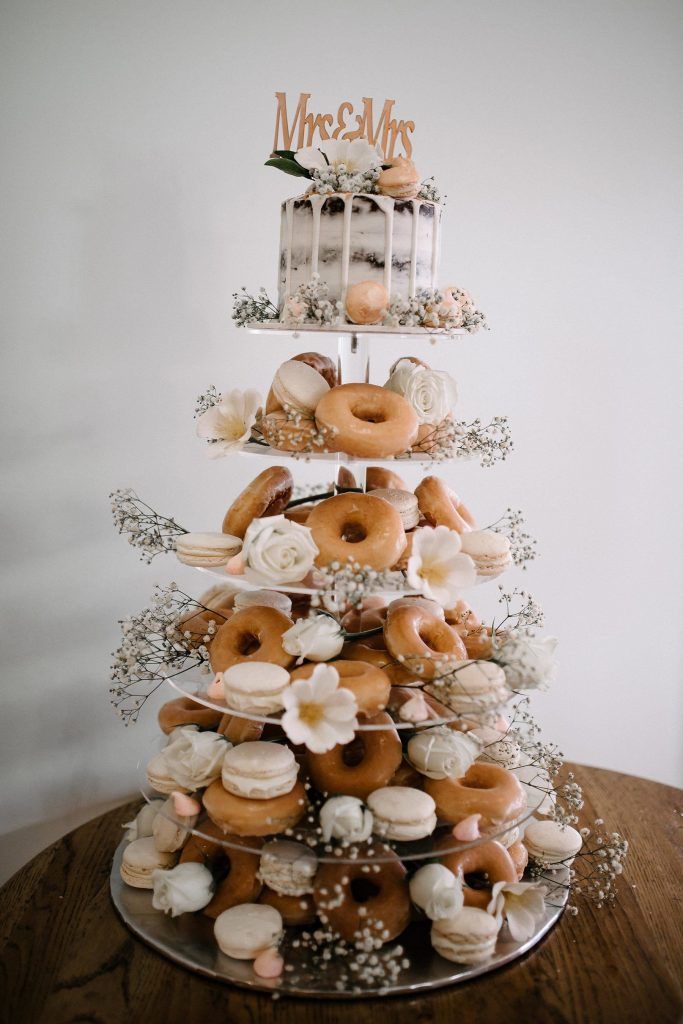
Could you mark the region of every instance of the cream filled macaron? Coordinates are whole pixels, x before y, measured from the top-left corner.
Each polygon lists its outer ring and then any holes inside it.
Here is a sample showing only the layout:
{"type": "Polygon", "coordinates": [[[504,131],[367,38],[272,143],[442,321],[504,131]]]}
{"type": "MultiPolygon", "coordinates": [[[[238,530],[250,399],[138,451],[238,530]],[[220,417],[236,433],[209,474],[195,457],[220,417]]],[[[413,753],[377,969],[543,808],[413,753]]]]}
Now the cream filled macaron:
{"type": "Polygon", "coordinates": [[[156,850],[172,853],[181,849],[189,837],[189,830],[195,827],[198,817],[198,813],[185,816],[178,815],[175,809],[175,801],[171,797],[164,802],[155,817],[153,824],[153,837],[156,850]]]}
{"type": "Polygon", "coordinates": [[[407,755],[412,765],[422,774],[431,779],[462,778],[480,753],[480,743],[468,733],[459,732],[444,726],[438,726],[417,732],[408,742],[407,755]]]}
{"type": "Polygon", "coordinates": [[[383,488],[378,488],[368,492],[374,496],[382,498],[395,508],[399,515],[405,531],[413,530],[418,524],[421,517],[418,508],[418,499],[412,492],[408,491],[383,488]]]}
{"type": "Polygon", "coordinates": [[[367,805],[373,815],[373,832],[377,835],[389,839],[400,841],[411,841],[427,837],[433,832],[437,822],[434,799],[426,793],[413,787],[398,786],[387,786],[374,791],[367,797],[367,805]]]}
{"type": "Polygon", "coordinates": [[[465,906],[452,916],[434,921],[431,931],[431,940],[433,948],[444,958],[457,963],[466,964],[476,964],[487,961],[494,953],[500,924],[497,919],[483,910],[475,907],[465,906]]]}
{"type": "Polygon", "coordinates": [[[176,863],[176,857],[174,853],[161,851],[156,848],[153,837],[145,837],[133,841],[124,849],[120,870],[120,874],[123,881],[130,886],[150,890],[154,888],[152,876],[154,871],[160,869],[168,869],[176,863]]]}
{"type": "Polygon", "coordinates": [[[469,715],[473,721],[479,720],[477,716],[499,707],[509,699],[511,692],[506,684],[505,673],[501,667],[491,661],[468,661],[455,663],[448,675],[437,684],[429,684],[424,688],[430,693],[458,714],[469,715]]]}
{"type": "Polygon", "coordinates": [[[255,606],[276,608],[289,616],[292,609],[292,602],[288,595],[276,591],[260,589],[260,590],[242,591],[236,594],[234,600],[234,608],[236,611],[255,606]]]}
{"type": "Polygon", "coordinates": [[[178,560],[184,564],[191,566],[207,568],[226,565],[231,558],[241,550],[242,540],[226,533],[205,533],[187,533],[177,538],[175,542],[175,549],[178,560]]]}
{"type": "Polygon", "coordinates": [[[282,695],[290,683],[290,676],[288,671],[275,663],[250,661],[235,664],[226,669],[222,674],[224,698],[227,706],[241,712],[265,715],[281,710],[283,706],[282,695]]]}
{"type": "Polygon", "coordinates": [[[584,843],[579,832],[571,826],[562,827],[558,822],[548,820],[546,821],[532,821],[526,826],[523,841],[531,860],[538,865],[552,868],[562,865],[570,865],[584,843]]]}
{"type": "Polygon", "coordinates": [[[298,765],[291,749],[283,744],[257,740],[240,743],[227,751],[222,765],[222,782],[225,789],[234,795],[246,798],[268,800],[291,792],[297,780],[298,765]]]}
{"type": "Polygon", "coordinates": [[[492,579],[502,574],[512,563],[512,558],[509,539],[504,535],[492,530],[472,530],[461,534],[461,551],[472,559],[475,565],[478,577],[492,579]]]}
{"type": "Polygon", "coordinates": [[[302,896],[313,892],[313,880],[317,871],[318,859],[311,849],[301,843],[284,840],[275,840],[265,844],[262,848],[258,876],[262,882],[277,893],[288,896],[302,896]]]}
{"type": "Polygon", "coordinates": [[[216,919],[214,925],[214,934],[218,945],[223,953],[236,959],[255,960],[264,950],[276,948],[283,935],[283,920],[279,911],[269,905],[248,903],[235,906],[221,913],[216,919]]]}
{"type": "Polygon", "coordinates": [[[518,766],[521,760],[521,749],[519,745],[514,739],[508,738],[497,730],[489,726],[482,726],[473,729],[469,735],[474,735],[482,744],[481,751],[477,759],[482,762],[497,764],[509,770],[518,766]]]}
{"type": "Polygon", "coordinates": [[[183,789],[169,773],[163,751],[151,758],[146,768],[146,773],[149,784],[156,792],[169,795],[175,790],[181,790],[183,789]]]}
{"type": "Polygon", "coordinates": [[[308,364],[295,360],[289,360],[281,365],[276,372],[273,382],[272,389],[276,398],[284,407],[308,417],[312,416],[319,402],[330,390],[329,384],[320,373],[308,364]]]}

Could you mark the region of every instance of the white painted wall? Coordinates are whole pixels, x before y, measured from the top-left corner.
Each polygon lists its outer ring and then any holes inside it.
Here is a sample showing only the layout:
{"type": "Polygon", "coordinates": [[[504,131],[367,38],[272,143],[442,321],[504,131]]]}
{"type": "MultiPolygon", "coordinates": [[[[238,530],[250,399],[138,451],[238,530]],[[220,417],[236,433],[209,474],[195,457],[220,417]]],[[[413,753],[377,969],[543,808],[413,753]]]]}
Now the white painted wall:
{"type": "Polygon", "coordinates": [[[525,581],[546,607],[548,630],[562,636],[562,674],[553,692],[537,701],[547,729],[571,758],[673,782],[681,781],[680,498],[675,456],[680,430],[679,186],[682,148],[679,134],[681,5],[674,2],[441,2],[343,5],[107,0],[12,0],[4,4],[0,67],[3,127],[1,312],[5,344],[2,412],[4,673],[3,677],[1,830],[6,833],[45,819],[71,820],[135,788],[135,763],[154,731],[153,714],[126,732],[108,706],[108,655],[117,643],[116,617],[143,606],[154,582],[177,574],[170,561],[147,568],[111,529],[107,493],[127,484],[192,528],[216,527],[229,500],[257,468],[249,461],[210,463],[192,431],[194,396],[209,383],[268,386],[280,343],[251,340],[230,325],[231,292],[242,284],[275,286],[279,202],[297,185],[262,164],[271,146],[276,90],[311,90],[320,110],[347,98],[396,96],[402,116],[416,119],[416,156],[423,175],[434,173],[449,197],[444,231],[443,274],[467,285],[490,315],[492,334],[433,351],[434,361],[460,378],[463,415],[510,414],[517,452],[493,471],[457,465],[450,478],[486,520],[509,505],[524,507],[544,553],[525,581]]]}

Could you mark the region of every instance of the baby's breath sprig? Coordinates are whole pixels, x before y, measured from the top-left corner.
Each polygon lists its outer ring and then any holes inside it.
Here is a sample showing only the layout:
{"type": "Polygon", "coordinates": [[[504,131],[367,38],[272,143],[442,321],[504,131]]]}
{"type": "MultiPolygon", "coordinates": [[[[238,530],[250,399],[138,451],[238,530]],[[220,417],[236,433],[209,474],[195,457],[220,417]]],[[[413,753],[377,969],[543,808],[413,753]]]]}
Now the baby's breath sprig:
{"type": "Polygon", "coordinates": [[[189,532],[173,519],[160,514],[143,501],[131,488],[114,490],[110,495],[114,524],[118,533],[126,535],[129,543],[140,550],[142,560],[149,563],[159,554],[174,551],[176,538],[189,532]]]}
{"type": "Polygon", "coordinates": [[[434,177],[432,176],[422,182],[420,190],[416,198],[430,201],[441,204],[442,206],[446,205],[447,196],[442,196],[436,184],[434,177]]]}
{"type": "Polygon", "coordinates": [[[212,384],[202,393],[196,398],[194,418],[198,418],[221,401],[221,396],[214,385],[212,384]]]}
{"type": "Polygon", "coordinates": [[[502,534],[509,539],[511,554],[515,565],[527,569],[527,563],[537,558],[537,541],[524,529],[525,521],[522,511],[508,508],[505,514],[487,528],[502,534]]]}
{"type": "Polygon", "coordinates": [[[533,864],[530,868],[530,874],[537,880],[547,882],[551,899],[563,890],[569,893],[572,901],[566,908],[573,916],[579,913],[578,901],[585,900],[598,909],[614,904],[618,895],[616,880],[622,875],[629,844],[619,832],[609,832],[604,829],[604,821],[598,817],[592,827],[583,827],[579,829],[583,842],[582,848],[568,864],[568,879],[564,880],[557,872],[558,865],[533,864]]]}
{"type": "Polygon", "coordinates": [[[244,285],[240,291],[232,294],[234,302],[232,318],[237,327],[242,327],[251,322],[267,322],[279,319],[279,311],[277,306],[269,297],[265,289],[261,287],[255,296],[248,293],[244,285]]]}
{"type": "Polygon", "coordinates": [[[208,608],[181,591],[174,582],[164,587],[156,587],[148,607],[137,614],[120,620],[122,640],[118,649],[112,654],[111,677],[111,702],[126,725],[136,721],[140,710],[148,699],[167,678],[172,678],[194,668],[208,672],[209,655],[206,644],[225,619],[221,614],[208,608]],[[207,632],[200,634],[179,625],[180,620],[191,617],[193,612],[208,612],[201,624],[207,632]]]}
{"type": "Polygon", "coordinates": [[[455,302],[447,304],[445,294],[437,289],[418,289],[414,295],[406,299],[394,296],[383,318],[383,323],[393,329],[404,327],[418,327],[442,331],[447,334],[463,329],[470,333],[475,333],[481,329],[489,330],[485,314],[476,308],[469,294],[462,289],[454,288],[450,291],[455,302]]]}
{"type": "Polygon", "coordinates": [[[503,630],[511,631],[516,629],[542,627],[544,620],[544,614],[540,605],[527,590],[516,587],[507,592],[501,584],[498,584],[499,596],[498,603],[504,606],[505,615],[501,619],[493,622],[491,628],[494,633],[503,630]]]}
{"type": "Polygon", "coordinates": [[[323,607],[332,612],[340,613],[347,609],[360,607],[365,597],[378,591],[401,591],[404,587],[404,577],[402,573],[386,570],[382,571],[362,566],[356,562],[350,561],[345,564],[334,562],[319,571],[320,591],[311,598],[311,607],[323,607]]]}
{"type": "Polygon", "coordinates": [[[378,183],[381,167],[375,167],[369,168],[363,171],[351,171],[343,162],[335,165],[329,165],[323,168],[316,168],[311,170],[311,183],[307,191],[326,196],[336,193],[350,193],[375,194],[379,192],[378,183]]]}
{"type": "Polygon", "coordinates": [[[482,467],[489,467],[498,461],[504,461],[514,448],[510,433],[508,417],[504,416],[497,416],[484,426],[479,418],[469,423],[463,421],[455,423],[457,441],[455,455],[460,458],[478,458],[482,467]]]}
{"type": "Polygon", "coordinates": [[[285,301],[282,318],[283,322],[286,326],[295,327],[302,324],[308,324],[320,326],[331,326],[339,323],[343,310],[343,304],[339,301],[332,302],[329,297],[329,286],[321,280],[319,273],[313,273],[309,281],[298,286],[295,292],[285,301]]]}

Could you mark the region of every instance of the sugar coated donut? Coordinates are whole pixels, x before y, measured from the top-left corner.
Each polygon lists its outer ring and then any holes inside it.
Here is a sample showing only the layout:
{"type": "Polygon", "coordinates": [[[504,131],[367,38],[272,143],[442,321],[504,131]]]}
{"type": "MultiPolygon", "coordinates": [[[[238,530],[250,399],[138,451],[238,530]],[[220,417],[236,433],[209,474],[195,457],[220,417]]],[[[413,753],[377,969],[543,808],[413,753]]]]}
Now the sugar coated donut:
{"type": "Polygon", "coordinates": [[[384,458],[400,454],[410,448],[418,434],[418,421],[416,412],[405,398],[385,388],[365,383],[343,384],[328,392],[317,405],[315,414],[318,425],[330,433],[329,448],[360,458],[384,458]]]}
{"type": "Polygon", "coordinates": [[[188,725],[197,725],[200,729],[215,730],[224,716],[221,711],[207,707],[187,697],[181,697],[165,703],[159,710],[158,715],[159,726],[164,733],[168,734],[176,727],[188,725]]]}
{"type": "Polygon", "coordinates": [[[282,513],[291,497],[293,486],[293,478],[288,468],[275,466],[268,468],[258,475],[240,494],[227,511],[223,521],[222,531],[243,539],[247,529],[253,519],[282,513]]]}
{"type": "Polygon", "coordinates": [[[256,799],[241,797],[228,792],[219,778],[207,788],[203,796],[204,807],[212,821],[225,833],[233,833],[239,836],[262,836],[273,835],[297,824],[306,811],[307,805],[306,793],[303,783],[298,779],[290,792],[270,799],[256,799]]]}
{"type": "Polygon", "coordinates": [[[282,646],[282,635],[293,626],[293,620],[276,608],[264,606],[252,606],[234,613],[226,623],[220,627],[211,645],[210,659],[213,672],[221,672],[235,664],[246,661],[269,662],[287,668],[294,663],[295,657],[287,653],[282,646]]]}
{"type": "Polygon", "coordinates": [[[396,473],[382,467],[371,467],[367,467],[366,476],[366,492],[370,492],[375,489],[385,489],[406,490],[410,489],[402,478],[396,473]]]}
{"type": "Polygon", "coordinates": [[[310,514],[307,525],[319,550],[315,563],[320,566],[327,566],[334,562],[345,563],[351,559],[362,566],[381,570],[390,568],[397,560],[405,547],[405,534],[400,517],[394,508],[382,499],[359,493],[345,493],[322,501],[310,514]]]}
{"type": "Polygon", "coordinates": [[[197,827],[201,834],[191,835],[180,856],[180,863],[195,862],[204,864],[219,878],[213,898],[203,910],[204,914],[214,919],[225,910],[233,906],[256,901],[263,886],[257,876],[259,856],[244,846],[259,847],[262,841],[254,837],[246,841],[237,836],[228,836],[212,822],[208,821],[197,827]],[[231,844],[226,846],[224,840],[231,844]]]}
{"type": "Polygon", "coordinates": [[[308,895],[291,896],[279,893],[264,885],[259,897],[258,902],[275,908],[281,915],[285,925],[294,927],[312,924],[316,919],[316,907],[312,896],[308,895]]]}
{"type": "Polygon", "coordinates": [[[343,864],[325,863],[320,866],[315,879],[314,898],[319,917],[347,942],[354,942],[368,935],[387,943],[401,934],[410,922],[411,906],[405,867],[390,848],[374,844],[372,848],[360,846],[358,861],[343,864]],[[373,852],[380,858],[375,864],[367,863],[373,852]]]}
{"type": "Polygon", "coordinates": [[[405,660],[409,667],[419,674],[419,678],[426,680],[434,678],[437,672],[437,662],[466,659],[467,653],[463,642],[455,630],[450,627],[440,616],[429,611],[421,605],[406,605],[396,606],[387,616],[384,628],[384,635],[387,648],[394,658],[405,660]]]}
{"type": "Polygon", "coordinates": [[[359,724],[383,726],[379,729],[358,731],[350,743],[337,745],[323,754],[307,753],[307,764],[312,782],[321,793],[331,796],[339,794],[354,796],[363,800],[374,790],[387,785],[402,761],[402,745],[390,716],[383,712],[371,718],[363,715],[358,716],[359,724]]]}
{"type": "Polygon", "coordinates": [[[439,478],[435,476],[429,476],[424,478],[415,490],[420,512],[431,526],[444,525],[458,532],[463,533],[476,528],[475,520],[465,505],[455,493],[439,478]]]}
{"type": "MultiPolygon", "coordinates": [[[[441,863],[463,880],[463,892],[465,905],[479,908],[485,910],[491,898],[491,889],[494,883],[500,881],[512,883],[518,882],[518,872],[508,851],[499,842],[491,840],[463,850],[445,854],[441,859],[441,863]],[[466,883],[465,877],[472,874],[482,874],[486,876],[486,884],[484,888],[474,889],[466,883]]],[[[452,837],[445,837],[436,844],[435,853],[438,848],[454,843],[452,837]]]]}
{"type": "Polygon", "coordinates": [[[484,829],[503,825],[516,819],[526,809],[526,795],[517,777],[508,770],[496,764],[475,762],[461,779],[449,778],[440,780],[426,779],[425,788],[435,801],[439,818],[455,825],[472,814],[481,814],[480,828],[484,829]]]}
{"type": "Polygon", "coordinates": [[[290,416],[283,411],[274,411],[263,417],[260,424],[262,433],[268,445],[277,450],[289,452],[300,452],[329,451],[329,447],[324,442],[315,422],[312,418],[301,415],[290,416]]]}
{"type": "MultiPolygon", "coordinates": [[[[389,698],[391,686],[388,676],[379,668],[367,662],[348,660],[339,660],[328,663],[338,672],[340,679],[339,686],[349,690],[354,694],[360,713],[373,716],[386,708],[389,698]]],[[[305,664],[291,673],[291,681],[310,677],[315,668],[315,664],[305,664]]]]}

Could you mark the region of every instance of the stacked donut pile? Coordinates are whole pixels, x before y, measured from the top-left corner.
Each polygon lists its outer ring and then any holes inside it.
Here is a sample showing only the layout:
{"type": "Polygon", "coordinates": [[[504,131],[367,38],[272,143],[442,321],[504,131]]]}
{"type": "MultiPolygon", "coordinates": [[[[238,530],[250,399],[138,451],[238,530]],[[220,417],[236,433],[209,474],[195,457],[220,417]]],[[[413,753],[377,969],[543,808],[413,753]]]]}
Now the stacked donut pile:
{"type": "MultiPolygon", "coordinates": [[[[125,883],[153,891],[153,906],[174,915],[199,911],[213,920],[217,945],[228,956],[253,960],[256,975],[275,978],[283,969],[285,930],[317,925],[347,945],[347,956],[364,956],[397,938],[413,922],[431,922],[431,943],[443,957],[461,963],[479,963],[493,955],[501,919],[489,910],[494,885],[520,881],[530,855],[547,868],[568,863],[582,843],[579,835],[548,820],[533,822],[522,837],[520,825],[529,814],[529,778],[502,712],[510,694],[503,669],[490,660],[492,638],[465,602],[447,611],[427,599],[403,597],[387,605],[371,597],[360,610],[348,608],[341,620],[347,631],[377,627],[367,642],[347,642],[335,658],[298,664],[282,643],[283,635],[310,612],[303,598],[294,605],[285,593],[270,591],[233,592],[225,586],[202,596],[203,610],[179,622],[179,634],[207,644],[215,676],[207,691],[170,701],[160,709],[159,721],[167,743],[146,767],[149,786],[160,797],[144,807],[132,824],[120,871],[125,883]],[[314,688],[324,676],[326,695],[339,714],[353,708],[353,731],[341,743],[316,730],[321,698],[314,688]],[[295,706],[298,732],[287,724],[295,706]]],[[[553,804],[543,807],[532,804],[537,814],[548,814],[553,804]]]]}

